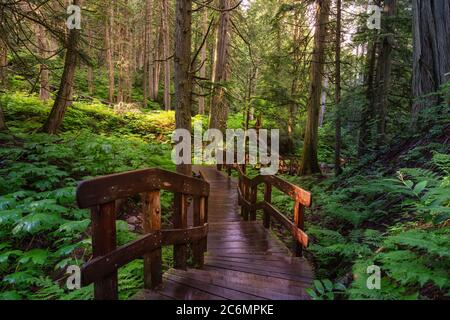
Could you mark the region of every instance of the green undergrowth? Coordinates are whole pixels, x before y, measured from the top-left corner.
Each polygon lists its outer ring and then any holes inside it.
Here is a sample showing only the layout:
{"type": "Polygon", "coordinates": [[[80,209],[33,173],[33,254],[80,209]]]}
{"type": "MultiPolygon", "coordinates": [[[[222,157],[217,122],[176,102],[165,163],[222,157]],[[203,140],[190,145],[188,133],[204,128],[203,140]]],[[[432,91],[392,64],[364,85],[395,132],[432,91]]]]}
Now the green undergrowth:
{"type": "MultiPolygon", "coordinates": [[[[307,211],[307,221],[306,230],[311,239],[307,255],[314,263],[317,280],[310,293],[314,299],[442,299],[450,297],[450,283],[448,275],[450,268],[450,155],[435,151],[431,160],[420,167],[399,169],[395,175],[387,174],[383,171],[372,170],[367,174],[347,175],[345,179],[311,177],[305,178],[284,176],[286,179],[312,192],[314,203],[312,208],[307,211]],[[368,273],[368,267],[375,265],[381,268],[381,289],[368,290],[367,282],[372,273],[368,273]],[[334,289],[337,284],[339,290],[334,289]]],[[[273,204],[285,212],[292,212],[293,204],[291,200],[279,192],[274,192],[273,204]]],[[[439,144],[437,150],[441,151],[444,147],[439,144]]]]}
{"type": "MultiPolygon", "coordinates": [[[[67,267],[73,265],[80,266],[91,258],[90,214],[88,210],[79,210],[75,203],[76,186],[81,181],[92,177],[151,167],[175,170],[170,157],[171,148],[166,137],[173,123],[173,113],[130,114],[118,115],[102,104],[77,103],[67,111],[62,132],[59,136],[51,136],[37,132],[48,114],[50,106],[39,101],[35,97],[21,94],[12,94],[0,96],[10,133],[0,133],[0,299],[91,299],[93,294],[92,285],[72,292],[66,288],[67,267]],[[158,139],[161,134],[165,138],[158,139]]],[[[120,297],[125,300],[142,287],[143,264],[141,260],[137,260],[119,269],[119,281],[120,297]]],[[[118,212],[117,230],[119,245],[137,238],[138,234],[132,231],[126,219],[126,212],[118,212]]],[[[162,193],[163,223],[169,223],[172,200],[171,194],[162,193]]],[[[171,252],[166,247],[163,252],[165,270],[171,266],[171,252]]],[[[139,200],[131,199],[131,207],[139,211],[139,200]]]]}

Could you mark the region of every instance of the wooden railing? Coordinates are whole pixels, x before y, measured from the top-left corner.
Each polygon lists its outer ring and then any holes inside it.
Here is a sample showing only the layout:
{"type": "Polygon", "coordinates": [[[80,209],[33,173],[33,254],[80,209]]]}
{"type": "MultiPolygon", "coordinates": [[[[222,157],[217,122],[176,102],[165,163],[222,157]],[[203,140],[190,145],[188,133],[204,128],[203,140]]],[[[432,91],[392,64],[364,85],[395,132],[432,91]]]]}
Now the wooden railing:
{"type": "Polygon", "coordinates": [[[106,300],[113,300],[118,299],[118,287],[117,270],[128,263],[139,258],[144,257],[144,288],[153,290],[162,284],[162,257],[161,250],[162,246],[174,245],[174,267],[178,269],[186,269],[188,257],[188,244],[192,245],[193,260],[196,267],[202,268],[206,249],[206,239],[208,230],[207,217],[207,206],[209,194],[209,184],[203,180],[158,169],[149,169],[102,177],[83,182],[77,188],[77,201],[79,208],[91,208],[93,259],[84,265],[82,269],[82,285],[94,284],[94,293],[95,299],[106,300]],[[138,195],[141,194],[143,206],[143,225],[144,235],[139,239],[123,246],[117,248],[116,235],[116,218],[115,201],[138,195]],[[161,189],[175,193],[174,202],[173,229],[161,229],[161,216],[160,193],[161,189]],[[193,227],[188,227],[188,197],[193,198],[193,227]]]}
{"type": "Polygon", "coordinates": [[[276,176],[265,176],[261,175],[252,179],[245,175],[245,166],[237,165],[224,165],[218,169],[225,168],[230,176],[233,169],[237,171],[239,176],[238,188],[239,204],[241,207],[241,214],[244,220],[249,221],[255,221],[257,217],[256,212],[263,209],[263,224],[266,229],[270,228],[271,217],[292,233],[295,245],[294,251],[296,256],[302,256],[303,252],[303,248],[307,248],[308,244],[308,237],[304,230],[304,209],[311,206],[312,200],[311,193],[276,176]],[[272,192],[273,186],[290,197],[294,202],[294,221],[292,221],[272,205],[272,192]],[[257,202],[258,185],[264,184],[264,201],[257,202]]]}

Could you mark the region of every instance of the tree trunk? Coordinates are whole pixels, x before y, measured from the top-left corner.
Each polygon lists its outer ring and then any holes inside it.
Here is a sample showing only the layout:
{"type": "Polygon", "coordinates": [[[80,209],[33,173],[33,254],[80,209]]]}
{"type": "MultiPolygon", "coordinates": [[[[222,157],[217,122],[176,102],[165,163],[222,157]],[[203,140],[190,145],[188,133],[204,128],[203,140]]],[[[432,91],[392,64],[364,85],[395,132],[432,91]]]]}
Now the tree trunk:
{"type": "Polygon", "coordinates": [[[170,45],[169,22],[169,5],[168,0],[163,0],[163,11],[162,26],[163,48],[164,72],[164,102],[165,110],[167,111],[171,109],[171,66],[169,58],[170,56],[170,45]]]}
{"type": "Polygon", "coordinates": [[[318,161],[318,134],[319,114],[325,57],[325,44],[327,37],[327,25],[329,20],[330,0],[316,0],[316,26],[314,38],[314,47],[312,56],[311,73],[311,83],[309,91],[309,95],[307,111],[307,121],[304,140],[302,161],[299,173],[303,175],[322,173],[318,161]]]}
{"type": "Polygon", "coordinates": [[[0,131],[4,131],[8,130],[6,124],[6,122],[3,111],[1,104],[0,106],[0,131]]]}
{"type": "Polygon", "coordinates": [[[37,43],[39,54],[39,59],[41,59],[40,70],[40,92],[39,96],[42,101],[47,101],[50,97],[49,75],[49,71],[47,66],[45,62],[48,56],[49,47],[47,38],[46,37],[46,33],[44,28],[40,23],[36,27],[36,33],[37,43]]]}
{"type": "Polygon", "coordinates": [[[366,104],[363,109],[361,115],[361,120],[359,133],[358,150],[358,156],[359,158],[363,157],[366,153],[368,148],[370,135],[369,121],[374,109],[374,88],[375,66],[376,60],[377,44],[373,41],[369,46],[368,52],[367,69],[366,97],[366,104]]]}
{"type": "Polygon", "coordinates": [[[335,97],[336,113],[335,124],[336,128],[335,139],[335,173],[337,177],[342,173],[341,162],[341,147],[342,143],[341,130],[341,67],[340,63],[341,57],[341,7],[342,5],[341,0],[337,0],[336,3],[337,8],[336,23],[335,53],[335,97]]]}
{"type": "Polygon", "coordinates": [[[327,96],[327,92],[329,84],[329,82],[328,78],[325,78],[322,89],[320,105],[319,122],[319,127],[323,127],[324,123],[325,116],[326,110],[327,96]]]}
{"type": "MultiPolygon", "coordinates": [[[[78,46],[80,35],[80,31],[74,28],[69,31],[67,43],[67,49],[65,59],[64,69],[59,89],[51,112],[43,128],[43,131],[49,134],[57,134],[63,121],[64,115],[69,105],[71,105],[73,101],[73,90],[74,80],[78,58],[78,46]]],[[[73,5],[79,5],[79,0],[74,0],[73,5]]]]}
{"type": "Polygon", "coordinates": [[[420,112],[425,109],[438,103],[438,97],[423,97],[429,94],[436,92],[442,84],[450,80],[450,75],[445,76],[450,72],[450,2],[447,0],[413,0],[413,35],[414,39],[413,46],[413,95],[417,99],[413,106],[412,113],[412,128],[416,129],[420,112]]]}
{"type": "MultiPolygon", "coordinates": [[[[205,43],[201,49],[201,59],[200,78],[204,79],[206,76],[206,70],[207,48],[207,44],[205,41],[205,43]]],[[[200,96],[198,101],[199,107],[198,105],[200,115],[204,115],[205,113],[206,99],[205,95],[205,91],[203,87],[200,87],[200,96]]],[[[202,25],[203,32],[202,33],[204,37],[205,37],[208,31],[208,9],[204,8],[203,20],[202,25]]]]}
{"type": "Polygon", "coordinates": [[[153,30],[152,26],[153,20],[153,0],[146,0],[145,8],[146,14],[145,14],[144,49],[144,63],[143,84],[144,106],[146,106],[148,101],[149,95],[153,97],[153,93],[151,93],[153,76],[152,77],[153,59],[153,52],[152,48],[153,42],[153,30]]]}
{"type": "Polygon", "coordinates": [[[220,0],[220,7],[221,12],[219,26],[217,32],[216,44],[212,80],[213,86],[210,111],[209,128],[219,129],[224,133],[227,127],[228,109],[228,103],[225,96],[226,91],[223,85],[226,80],[227,82],[227,66],[228,62],[229,40],[230,10],[230,0],[220,0]]]}
{"type": "MultiPolygon", "coordinates": [[[[161,59],[163,55],[162,44],[163,40],[162,31],[162,16],[160,11],[159,28],[158,35],[155,39],[154,54],[154,60],[152,77],[152,87],[150,91],[151,93],[151,99],[155,101],[158,100],[159,92],[159,87],[161,72],[161,59]]],[[[160,10],[161,12],[161,7],[160,10]]]]}
{"type": "MultiPolygon", "coordinates": [[[[92,65],[89,63],[87,67],[87,74],[88,90],[90,96],[91,94],[91,97],[94,93],[94,71],[92,65]]],[[[92,51],[92,47],[93,43],[92,38],[92,31],[91,26],[89,26],[88,33],[88,39],[89,53],[91,57],[92,51]]]]}
{"type": "Polygon", "coordinates": [[[0,88],[6,87],[7,83],[7,64],[8,66],[7,57],[7,47],[5,43],[0,38],[0,88]]]}
{"type": "MultiPolygon", "coordinates": [[[[377,88],[375,97],[375,106],[377,114],[377,147],[380,148],[385,143],[386,137],[386,124],[389,89],[391,77],[392,61],[392,51],[394,43],[393,30],[392,26],[386,20],[383,24],[383,35],[381,41],[379,57],[377,67],[377,81],[376,79],[377,88]]],[[[385,0],[384,9],[384,15],[387,19],[396,15],[397,0],[385,0]]]]}
{"type": "Polygon", "coordinates": [[[113,55],[114,48],[114,44],[113,37],[114,33],[113,29],[114,23],[114,10],[111,2],[107,9],[107,14],[105,26],[105,36],[106,56],[108,71],[108,84],[109,82],[108,91],[108,100],[110,104],[114,103],[115,80],[114,69],[114,53],[113,55]]]}
{"type": "MultiPolygon", "coordinates": [[[[175,63],[175,88],[176,110],[176,129],[186,129],[191,132],[191,103],[192,85],[191,62],[191,53],[192,31],[191,20],[192,22],[192,0],[176,0],[176,7],[175,42],[175,55],[174,59],[175,63]]],[[[182,164],[177,167],[177,172],[188,175],[192,173],[192,164],[182,164]]]]}

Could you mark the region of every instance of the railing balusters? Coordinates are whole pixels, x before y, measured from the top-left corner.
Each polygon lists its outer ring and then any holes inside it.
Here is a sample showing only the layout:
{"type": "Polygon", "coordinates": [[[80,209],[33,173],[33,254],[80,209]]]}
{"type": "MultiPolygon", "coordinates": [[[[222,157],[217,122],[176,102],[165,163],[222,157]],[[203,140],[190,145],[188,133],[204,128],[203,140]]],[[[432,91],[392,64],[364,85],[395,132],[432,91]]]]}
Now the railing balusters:
{"type": "MultiPolygon", "coordinates": [[[[301,230],[304,230],[304,206],[299,202],[295,202],[294,207],[294,222],[295,226],[301,230]]],[[[303,254],[303,248],[302,244],[299,243],[298,239],[295,236],[294,239],[295,246],[294,251],[297,257],[301,257],[303,254]]]]}
{"type": "MultiPolygon", "coordinates": [[[[99,257],[115,250],[117,246],[116,237],[116,225],[115,202],[114,201],[100,205],[91,209],[92,229],[92,237],[93,257],[99,257]]],[[[118,299],[118,287],[117,270],[109,275],[99,280],[94,283],[94,296],[96,300],[114,300],[118,299]]]]}
{"type": "MultiPolygon", "coordinates": [[[[160,195],[160,191],[154,191],[142,194],[143,206],[142,213],[144,234],[162,230],[161,229],[161,214],[160,195]]],[[[162,284],[162,256],[161,247],[144,256],[144,285],[146,289],[152,289],[156,288],[162,284]]]]}
{"type": "MultiPolygon", "coordinates": [[[[188,210],[187,202],[187,198],[185,194],[180,193],[176,193],[175,196],[174,203],[175,207],[173,221],[174,228],[179,229],[185,229],[188,227],[187,218],[187,208],[188,210]]],[[[187,256],[188,258],[187,244],[174,245],[174,267],[178,269],[187,270],[187,256]]]]}
{"type": "MultiPolygon", "coordinates": [[[[272,202],[272,186],[271,184],[266,182],[265,184],[264,199],[265,202],[271,204],[272,202]]],[[[267,209],[264,209],[263,224],[266,229],[269,229],[270,227],[270,214],[267,209]]]]}
{"type": "MultiPolygon", "coordinates": [[[[205,225],[205,208],[206,210],[205,201],[205,197],[194,197],[193,212],[194,216],[193,217],[194,227],[201,226],[205,225]]],[[[195,268],[202,268],[204,264],[204,242],[205,241],[201,240],[193,244],[193,260],[195,268]]]]}
{"type": "Polygon", "coordinates": [[[252,206],[251,210],[250,211],[250,221],[256,221],[256,211],[257,197],[258,186],[257,184],[250,186],[250,195],[249,199],[252,206]]]}

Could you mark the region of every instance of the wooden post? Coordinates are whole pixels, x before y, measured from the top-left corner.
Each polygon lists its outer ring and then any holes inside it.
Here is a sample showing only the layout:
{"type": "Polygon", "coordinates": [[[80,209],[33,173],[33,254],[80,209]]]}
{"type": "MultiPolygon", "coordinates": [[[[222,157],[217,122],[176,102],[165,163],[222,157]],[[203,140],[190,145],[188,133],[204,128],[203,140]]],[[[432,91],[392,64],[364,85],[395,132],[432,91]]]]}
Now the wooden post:
{"type": "MultiPolygon", "coordinates": [[[[203,226],[205,223],[205,197],[194,197],[193,217],[194,227],[203,226]]],[[[202,268],[204,264],[204,250],[203,246],[204,240],[204,238],[193,244],[193,256],[194,266],[197,268],[202,268]]]]}
{"type": "MultiPolygon", "coordinates": [[[[173,224],[175,229],[187,229],[188,225],[187,220],[187,200],[186,195],[180,193],[176,193],[174,198],[174,206],[175,210],[174,211],[173,224]]],[[[174,245],[174,267],[177,269],[187,270],[187,259],[188,257],[187,244],[180,245],[174,245]]]]}
{"type": "MultiPolygon", "coordinates": [[[[92,236],[93,258],[105,255],[110,252],[115,250],[117,245],[116,238],[116,227],[115,202],[110,202],[91,209],[92,229],[92,236]]],[[[94,298],[97,300],[118,300],[118,287],[117,270],[111,274],[94,283],[94,298]]]]}
{"type": "MultiPolygon", "coordinates": [[[[264,201],[269,204],[273,203],[272,202],[272,185],[266,181],[265,186],[264,201]]],[[[270,214],[267,209],[264,209],[263,224],[266,229],[269,229],[270,227],[270,214]]]]}
{"type": "MultiPolygon", "coordinates": [[[[153,191],[143,194],[142,193],[143,203],[143,228],[145,234],[161,230],[161,214],[160,195],[160,191],[153,191]]],[[[162,252],[161,247],[144,256],[144,285],[145,289],[154,289],[162,284],[162,252]]]]}
{"type": "Polygon", "coordinates": [[[253,185],[255,186],[251,186],[250,191],[250,202],[252,206],[251,210],[250,211],[250,221],[256,221],[256,210],[255,206],[257,202],[257,197],[258,185],[253,185]]]}
{"type": "MultiPolygon", "coordinates": [[[[244,183],[244,188],[243,195],[244,199],[248,202],[250,198],[249,195],[250,193],[249,186],[246,180],[244,180],[243,185],[244,183]]],[[[243,209],[243,217],[244,221],[249,221],[249,211],[248,209],[244,204],[243,209]]]]}
{"type": "MultiPolygon", "coordinates": [[[[294,206],[294,220],[295,226],[296,226],[303,231],[304,229],[304,207],[301,203],[297,202],[296,202],[294,206]]],[[[295,249],[295,255],[300,258],[303,254],[303,248],[301,243],[299,243],[297,239],[294,239],[295,246],[294,251],[295,249]]]]}

